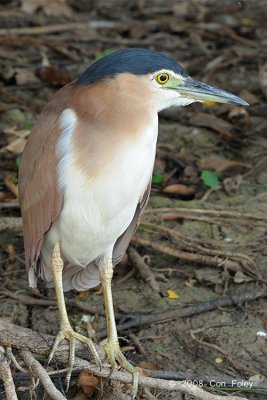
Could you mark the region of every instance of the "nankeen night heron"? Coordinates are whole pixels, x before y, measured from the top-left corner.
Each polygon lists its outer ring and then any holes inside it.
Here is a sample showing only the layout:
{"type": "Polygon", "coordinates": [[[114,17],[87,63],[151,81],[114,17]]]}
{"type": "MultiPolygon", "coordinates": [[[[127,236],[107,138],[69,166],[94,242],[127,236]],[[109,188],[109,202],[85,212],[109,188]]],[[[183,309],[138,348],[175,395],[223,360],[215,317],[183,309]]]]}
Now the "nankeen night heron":
{"type": "Polygon", "coordinates": [[[55,288],[60,320],[60,329],[49,358],[51,360],[62,339],[67,338],[70,343],[70,354],[69,379],[74,360],[76,339],[87,344],[97,363],[101,364],[99,356],[91,340],[75,332],[70,325],[64,301],[63,291],[74,289],[81,291],[102,284],[107,322],[107,340],[104,348],[109,362],[113,368],[118,364],[133,374],[133,395],[137,392],[138,372],[126,359],[120,350],[113,308],[111,285],[114,266],[120,261],[128,246],[148,201],[158,133],[158,111],[174,106],[185,106],[194,102],[209,101],[247,105],[245,101],[230,93],[191,78],[177,62],[168,56],[154,51],[133,48],[115,52],[93,63],[80,77],[57,92],[45,108],[39,120],[31,132],[23,154],[19,174],[19,193],[23,223],[25,251],[30,287],[36,287],[38,277],[44,278],[47,286],[55,288]]]}

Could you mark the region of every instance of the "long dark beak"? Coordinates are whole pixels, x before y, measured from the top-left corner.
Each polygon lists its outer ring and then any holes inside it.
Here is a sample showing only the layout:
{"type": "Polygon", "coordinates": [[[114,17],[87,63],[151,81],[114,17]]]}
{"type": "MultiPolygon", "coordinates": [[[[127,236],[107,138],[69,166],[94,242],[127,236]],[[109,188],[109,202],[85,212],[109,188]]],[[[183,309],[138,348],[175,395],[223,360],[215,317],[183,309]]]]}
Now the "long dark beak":
{"type": "Polygon", "coordinates": [[[231,103],[245,106],[250,104],[245,101],[239,97],[231,93],[197,80],[195,80],[188,76],[181,84],[181,80],[177,86],[177,90],[178,90],[182,97],[190,98],[201,102],[205,101],[209,101],[223,103],[231,103]]]}

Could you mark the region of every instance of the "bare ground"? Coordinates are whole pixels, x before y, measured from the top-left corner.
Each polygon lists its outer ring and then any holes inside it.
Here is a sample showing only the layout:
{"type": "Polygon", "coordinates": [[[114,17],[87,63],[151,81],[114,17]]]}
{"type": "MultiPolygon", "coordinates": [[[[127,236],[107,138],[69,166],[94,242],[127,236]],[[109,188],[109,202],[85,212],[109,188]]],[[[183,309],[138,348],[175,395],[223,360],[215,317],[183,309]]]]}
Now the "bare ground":
{"type": "MultiPolygon", "coordinates": [[[[251,104],[249,108],[210,104],[196,104],[185,109],[165,111],[160,118],[160,133],[153,188],[148,210],[132,244],[149,266],[148,275],[142,279],[136,267],[139,262],[130,253],[116,269],[113,287],[115,309],[119,316],[117,323],[121,325],[134,316],[150,316],[218,299],[222,296],[257,294],[266,284],[267,227],[266,210],[267,169],[266,104],[267,88],[266,65],[266,1],[237,2],[233,1],[150,1],[146,2],[100,1],[59,3],[41,2],[42,6],[35,10],[29,9],[30,1],[4,1],[0,10],[1,29],[0,68],[1,85],[0,90],[0,155],[0,187],[1,217],[19,217],[16,194],[17,168],[26,137],[45,103],[58,88],[77,76],[97,56],[122,47],[145,47],[168,52],[185,66],[192,76],[237,93],[251,104]],[[57,29],[58,24],[65,27],[62,32],[57,29]]],[[[262,399],[267,394],[266,300],[264,296],[255,300],[195,313],[185,318],[168,318],[120,330],[121,344],[128,359],[134,364],[144,369],[172,372],[177,379],[196,377],[199,384],[204,378],[207,388],[217,394],[233,392],[248,399],[262,399]],[[261,388],[237,388],[231,380],[246,381],[250,379],[261,388]]],[[[21,233],[11,228],[0,231],[0,247],[1,299],[0,316],[13,323],[46,334],[55,335],[58,330],[57,310],[54,306],[27,305],[8,296],[8,291],[22,295],[32,295],[28,288],[21,233]]],[[[104,337],[103,301],[100,287],[80,294],[73,292],[67,294],[68,298],[82,301],[96,310],[95,315],[69,306],[69,314],[74,328],[86,334],[89,328],[96,332],[95,341],[104,337]]],[[[35,395],[37,399],[49,398],[39,384],[30,396],[31,377],[21,374],[12,366],[18,397],[25,400],[35,395]]],[[[189,399],[188,395],[153,389],[139,393],[141,399],[189,399]]],[[[85,399],[84,387],[77,388],[77,375],[74,374],[68,399],[85,399]]],[[[44,287],[40,284],[40,291],[34,293],[34,299],[48,299],[44,287]]],[[[107,398],[97,388],[91,398],[107,398]]],[[[64,378],[55,377],[54,383],[60,387],[64,384],[64,378]]],[[[2,386],[0,399],[7,399],[2,386]]],[[[127,398],[118,393],[111,398],[127,398]]],[[[52,364],[50,371],[62,367],[52,364]]],[[[46,360],[37,356],[45,366],[46,360]]]]}

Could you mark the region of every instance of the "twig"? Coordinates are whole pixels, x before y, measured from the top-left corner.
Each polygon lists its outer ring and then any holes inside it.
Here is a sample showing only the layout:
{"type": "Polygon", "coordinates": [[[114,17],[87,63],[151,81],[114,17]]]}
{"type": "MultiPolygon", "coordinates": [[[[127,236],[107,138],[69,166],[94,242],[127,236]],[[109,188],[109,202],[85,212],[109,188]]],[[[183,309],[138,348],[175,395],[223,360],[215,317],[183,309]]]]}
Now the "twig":
{"type": "Polygon", "coordinates": [[[146,352],[140,340],[134,333],[130,333],[129,336],[132,340],[134,344],[137,349],[139,354],[146,354],[146,352]]]}
{"type": "MultiPolygon", "coordinates": [[[[117,328],[119,332],[122,332],[131,329],[149,324],[182,318],[209,311],[222,307],[236,305],[240,305],[245,302],[255,300],[255,299],[267,297],[267,288],[261,288],[263,289],[258,289],[254,292],[246,292],[233,295],[234,296],[225,295],[213,300],[196,304],[192,306],[186,306],[179,309],[176,308],[172,310],[168,310],[160,313],[151,314],[147,315],[131,316],[127,315],[127,322],[117,324],[117,328]]],[[[96,333],[101,338],[105,336],[105,330],[102,330],[96,333]]]]}
{"type": "Polygon", "coordinates": [[[17,368],[20,372],[25,373],[27,373],[27,370],[22,367],[17,361],[12,351],[12,350],[11,346],[7,346],[6,349],[7,358],[13,363],[15,368],[17,368]]]}
{"type": "Polygon", "coordinates": [[[158,400],[158,398],[152,394],[150,390],[148,388],[144,388],[143,391],[145,395],[148,400],[158,400]]]}
{"type": "MultiPolygon", "coordinates": [[[[178,232],[176,230],[165,227],[150,223],[144,223],[141,225],[153,231],[158,231],[166,234],[170,236],[177,241],[177,243],[184,244],[184,246],[193,248],[198,251],[201,251],[207,254],[214,256],[221,256],[225,258],[229,258],[239,262],[239,259],[243,260],[251,265],[256,270],[256,265],[253,259],[250,257],[241,253],[234,253],[217,250],[212,249],[205,247],[200,243],[199,239],[198,241],[190,238],[185,238],[178,232]],[[199,244],[195,244],[194,241],[197,243],[199,244]]],[[[253,272],[255,275],[255,271],[250,271],[253,272]]]]}
{"type": "Polygon", "coordinates": [[[178,258],[186,262],[199,264],[201,265],[213,267],[218,267],[219,265],[223,266],[228,269],[236,272],[242,269],[239,263],[235,261],[232,261],[226,258],[218,257],[213,257],[208,255],[198,254],[188,252],[179,250],[166,245],[161,243],[156,243],[149,240],[136,237],[132,238],[132,243],[145,247],[149,247],[156,251],[173,257],[178,258]]]}
{"type": "Polygon", "coordinates": [[[259,214],[248,213],[236,211],[222,210],[212,210],[200,209],[186,208],[177,207],[173,208],[147,208],[145,212],[146,214],[155,213],[159,214],[170,213],[177,213],[185,218],[189,214],[193,214],[208,215],[218,217],[238,219],[238,220],[243,219],[249,219],[260,221],[267,221],[267,217],[263,215],[259,214]]]}
{"type": "Polygon", "coordinates": [[[4,218],[0,218],[0,232],[4,230],[10,229],[11,230],[17,233],[21,233],[22,231],[22,222],[21,218],[15,217],[2,217],[4,218]]]}
{"type": "MultiPolygon", "coordinates": [[[[34,373],[40,380],[44,379],[42,366],[42,372],[41,374],[36,366],[40,365],[32,356],[30,352],[39,354],[47,357],[51,350],[54,339],[51,335],[40,334],[29,329],[17,326],[0,318],[0,342],[4,345],[11,345],[21,351],[25,363],[30,366],[34,373]]],[[[178,382],[171,380],[157,379],[144,376],[140,376],[140,386],[170,391],[174,390],[193,395],[199,399],[206,400],[225,400],[224,396],[217,396],[207,392],[202,389],[187,382],[178,382]]],[[[87,369],[96,375],[128,383],[132,383],[132,377],[130,373],[115,370],[110,376],[110,368],[102,368],[100,372],[99,367],[87,361],[90,357],[85,345],[77,342],[77,348],[84,358],[83,360],[77,356],[75,360],[75,367],[81,369],[87,369]]],[[[68,365],[68,359],[69,353],[66,346],[66,340],[60,345],[55,357],[58,363],[65,366],[68,365]]],[[[240,397],[228,396],[227,400],[240,400],[240,397]]],[[[103,357],[103,350],[97,345],[97,349],[103,357]]]]}
{"type": "Polygon", "coordinates": [[[244,369],[234,361],[234,356],[233,356],[215,344],[207,342],[206,341],[202,339],[198,339],[195,335],[196,332],[198,332],[198,330],[196,331],[191,329],[189,332],[190,332],[190,335],[193,340],[201,345],[205,346],[223,355],[228,362],[233,366],[235,370],[240,372],[243,371],[244,371],[244,369]]]}
{"type": "MultiPolygon", "coordinates": [[[[21,295],[17,294],[19,293],[14,293],[7,290],[2,290],[4,291],[0,291],[0,295],[4,295],[16,300],[25,305],[35,305],[48,307],[49,306],[57,306],[57,304],[56,300],[44,299],[37,299],[33,297],[21,295]]],[[[76,300],[65,298],[66,305],[80,309],[80,310],[94,315],[97,314],[102,316],[106,316],[104,311],[97,310],[86,303],[81,302],[76,300]]],[[[116,315],[119,317],[120,315],[121,314],[116,315]]]]}
{"type": "Polygon", "coordinates": [[[0,202],[0,209],[12,209],[17,208],[15,209],[19,208],[19,204],[17,200],[15,200],[11,202],[0,202]]]}
{"type": "Polygon", "coordinates": [[[0,36],[17,35],[42,35],[46,34],[57,33],[72,30],[76,31],[77,30],[89,30],[91,29],[89,25],[90,24],[75,22],[70,22],[72,23],[59,24],[49,25],[47,26],[29,27],[12,28],[6,29],[0,29],[0,36]]]}
{"type": "Polygon", "coordinates": [[[133,247],[129,247],[127,252],[134,266],[138,271],[142,279],[147,283],[148,283],[151,288],[158,293],[160,292],[160,288],[156,280],[154,273],[153,273],[140,255],[133,247]]]}
{"type": "Polygon", "coordinates": [[[66,398],[62,394],[54,385],[46,370],[43,367],[32,355],[30,351],[25,349],[20,349],[20,353],[25,363],[28,367],[31,372],[39,378],[43,385],[45,390],[50,397],[55,400],[66,400],[66,398]]]}
{"type": "Polygon", "coordinates": [[[5,392],[6,394],[7,400],[17,400],[16,390],[15,387],[11,372],[10,367],[2,351],[0,351],[0,376],[4,383],[5,392]]]}
{"type": "MultiPolygon", "coordinates": [[[[161,370],[154,370],[144,369],[144,374],[147,376],[166,380],[185,381],[193,381],[200,384],[214,385],[215,382],[224,382],[226,386],[233,388],[233,380],[236,387],[245,387],[244,383],[249,382],[243,379],[232,379],[224,377],[217,375],[201,375],[186,373],[188,374],[183,374],[175,371],[161,370]]],[[[65,369],[55,370],[48,373],[52,380],[57,380],[60,378],[64,378],[65,374],[68,370],[68,368],[63,368],[65,369]]],[[[18,373],[14,372],[13,375],[14,381],[20,381],[26,382],[31,379],[29,373],[18,373]]],[[[267,388],[267,382],[263,381],[249,381],[253,385],[253,389],[266,390],[267,388]]],[[[80,368],[77,367],[72,373],[72,379],[76,379],[80,374],[80,368]]],[[[250,390],[248,384],[246,389],[250,390]]]]}
{"type": "MultiPolygon", "coordinates": [[[[25,362],[45,385],[49,382],[51,386],[51,380],[47,381],[48,374],[44,376],[44,369],[33,357],[30,352],[38,353],[47,357],[52,347],[53,339],[50,335],[41,335],[26,328],[19,327],[0,318],[0,342],[4,344],[9,344],[12,342],[13,346],[19,348],[25,362]]],[[[178,382],[171,380],[157,379],[144,376],[140,376],[139,382],[140,386],[145,387],[169,391],[180,391],[184,393],[190,394],[202,400],[225,400],[225,396],[217,396],[205,391],[199,387],[186,382],[178,382]]],[[[96,375],[112,379],[131,384],[132,380],[132,375],[126,372],[116,370],[110,373],[110,369],[104,367],[99,371],[99,367],[83,359],[76,357],[75,362],[75,367],[81,369],[87,369],[96,375]]],[[[65,343],[59,345],[59,350],[56,354],[57,362],[67,366],[68,363],[68,351],[64,351],[65,343]]],[[[226,400],[240,400],[245,398],[230,396],[226,400]]],[[[86,357],[85,346],[78,344],[83,351],[82,355],[86,357]]],[[[57,397],[60,399],[66,399],[63,397],[57,397]]]]}

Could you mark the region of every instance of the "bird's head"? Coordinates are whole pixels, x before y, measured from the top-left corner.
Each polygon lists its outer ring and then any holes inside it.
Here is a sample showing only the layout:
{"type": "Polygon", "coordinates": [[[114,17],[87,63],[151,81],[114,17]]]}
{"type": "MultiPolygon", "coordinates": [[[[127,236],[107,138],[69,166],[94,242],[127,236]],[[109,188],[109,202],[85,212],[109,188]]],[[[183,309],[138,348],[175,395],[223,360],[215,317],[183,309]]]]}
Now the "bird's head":
{"type": "Polygon", "coordinates": [[[139,101],[149,98],[158,111],[174,106],[184,106],[196,102],[212,101],[222,103],[229,103],[241,105],[248,105],[248,103],[232,93],[226,91],[191,78],[185,70],[172,58],[162,53],[145,49],[133,48],[117,51],[104,57],[90,65],[86,71],[80,77],[75,83],[79,85],[88,85],[96,83],[107,82],[111,80],[116,83],[117,92],[116,95],[127,95],[128,100],[133,95],[136,99],[138,93],[139,101]],[[120,88],[127,88],[124,91],[120,88]],[[125,84],[126,81],[131,84],[125,84]]]}

